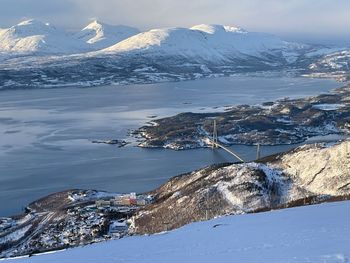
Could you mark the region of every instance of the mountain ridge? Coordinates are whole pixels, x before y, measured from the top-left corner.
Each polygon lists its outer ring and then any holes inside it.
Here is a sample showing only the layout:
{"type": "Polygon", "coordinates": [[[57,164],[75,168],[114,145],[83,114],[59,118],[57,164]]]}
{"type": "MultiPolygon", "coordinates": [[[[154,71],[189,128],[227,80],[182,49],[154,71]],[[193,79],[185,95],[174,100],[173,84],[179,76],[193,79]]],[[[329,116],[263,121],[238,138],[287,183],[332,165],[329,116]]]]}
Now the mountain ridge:
{"type": "Polygon", "coordinates": [[[233,74],[265,72],[290,72],[297,76],[328,77],[346,80],[349,74],[329,67],[317,66],[322,59],[334,53],[337,49],[316,45],[312,45],[285,41],[276,36],[265,33],[249,32],[236,26],[199,24],[188,28],[177,27],[154,29],[144,32],[140,32],[136,29],[125,26],[111,26],[95,20],[78,32],[66,32],[47,23],[37,22],[30,20],[0,31],[0,89],[31,87],[94,86],[114,84],[149,83],[187,80],[208,77],[229,76],[233,74]],[[37,25],[31,28],[33,24],[37,25]]]}
{"type": "Polygon", "coordinates": [[[272,52],[275,50],[282,50],[287,51],[293,49],[307,48],[307,45],[286,42],[271,34],[250,32],[241,29],[237,27],[222,25],[210,25],[202,24],[187,28],[176,27],[160,29],[153,29],[131,37],[99,52],[100,53],[142,53],[143,56],[178,56],[194,58],[198,58],[206,60],[213,60],[226,61],[236,57],[241,57],[245,55],[258,56],[265,52],[272,52]]]}
{"type": "Polygon", "coordinates": [[[29,54],[35,54],[39,53],[44,54],[64,54],[69,53],[72,51],[82,52],[88,50],[80,43],[71,38],[68,33],[61,29],[55,27],[48,23],[45,23],[32,19],[21,22],[9,28],[0,30],[0,52],[6,53],[29,54]]]}
{"type": "Polygon", "coordinates": [[[105,48],[137,34],[141,32],[136,28],[131,27],[122,25],[111,25],[101,22],[97,20],[94,20],[80,31],[81,32],[76,33],[76,37],[84,41],[91,46],[94,50],[101,49],[105,48]]]}
{"type": "Polygon", "coordinates": [[[139,33],[138,29],[122,25],[116,26],[109,25],[95,20],[89,24],[80,31],[75,33],[68,32],[61,28],[58,28],[48,23],[33,19],[28,19],[8,28],[4,28],[0,29],[0,52],[4,53],[21,55],[22,54],[42,55],[63,54],[61,55],[84,53],[104,48],[108,46],[116,43],[135,34],[139,33]]]}

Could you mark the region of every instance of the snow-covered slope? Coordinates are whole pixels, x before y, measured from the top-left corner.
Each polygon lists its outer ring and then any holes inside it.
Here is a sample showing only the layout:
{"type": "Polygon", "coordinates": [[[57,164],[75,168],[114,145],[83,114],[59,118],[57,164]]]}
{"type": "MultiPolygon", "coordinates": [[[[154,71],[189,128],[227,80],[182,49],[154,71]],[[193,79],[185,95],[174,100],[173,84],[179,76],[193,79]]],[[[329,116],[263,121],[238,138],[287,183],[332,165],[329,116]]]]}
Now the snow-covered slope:
{"type": "Polygon", "coordinates": [[[115,44],[131,36],[139,33],[138,29],[126,26],[112,26],[96,21],[91,23],[79,32],[75,34],[66,32],[53,26],[48,23],[44,23],[36,20],[26,20],[16,25],[6,29],[0,29],[0,53],[25,53],[26,55],[29,53],[33,53],[41,55],[46,54],[67,54],[84,53],[90,51],[102,49],[115,44]]]}
{"type": "Polygon", "coordinates": [[[326,54],[322,56],[312,63],[309,66],[310,75],[314,77],[333,77],[343,81],[348,81],[350,78],[350,49],[344,49],[339,51],[326,54]]]}
{"type": "Polygon", "coordinates": [[[71,34],[66,33],[65,31],[57,28],[49,24],[34,20],[27,20],[9,28],[0,30],[0,52],[7,53],[22,53],[29,54],[27,53],[46,54],[69,54],[83,52],[88,50],[88,45],[87,45],[81,41],[74,39],[71,34]]]}
{"type": "Polygon", "coordinates": [[[314,63],[310,65],[310,69],[315,70],[321,70],[323,69],[336,71],[337,70],[342,70],[347,71],[349,70],[350,58],[350,50],[341,50],[343,51],[335,52],[330,54],[326,54],[320,59],[314,63]]]}
{"type": "Polygon", "coordinates": [[[81,248],[72,249],[47,255],[41,255],[12,261],[10,262],[51,263],[64,263],[129,262],[157,263],[164,262],[174,263],[183,262],[200,262],[207,263],[220,262],[279,263],[283,262],[314,263],[340,263],[349,262],[350,256],[350,221],[348,220],[350,208],[350,202],[336,203],[274,211],[265,213],[236,216],[230,216],[205,222],[191,224],[171,232],[150,236],[137,236],[93,245],[81,248]]]}
{"type": "Polygon", "coordinates": [[[345,142],[329,147],[323,147],[319,145],[308,145],[302,146],[296,149],[291,153],[286,154],[278,161],[276,166],[291,177],[296,185],[314,194],[318,194],[331,195],[335,196],[350,193],[350,141],[343,141],[345,142]]]}
{"type": "Polygon", "coordinates": [[[320,144],[303,146],[271,159],[271,163],[263,164],[252,163],[215,165],[173,178],[151,193],[155,198],[155,202],[143,210],[138,211],[134,216],[133,233],[141,234],[150,233],[158,233],[164,230],[164,222],[168,222],[167,229],[174,229],[189,223],[228,214],[239,214],[312,203],[316,203],[334,197],[344,197],[350,195],[350,141],[344,141],[331,146],[320,144]],[[162,218],[162,220],[154,220],[154,218],[162,218]]]}
{"type": "Polygon", "coordinates": [[[335,50],[323,47],[306,45],[284,41],[273,35],[246,31],[234,26],[212,25],[201,24],[190,28],[176,28],[155,29],[142,33],[134,28],[123,26],[112,26],[96,21],[91,23],[78,33],[67,33],[48,24],[32,20],[28,20],[7,29],[0,29],[0,67],[7,72],[0,79],[0,88],[43,87],[101,85],[135,83],[148,83],[185,80],[216,76],[227,76],[239,73],[248,73],[274,71],[294,72],[305,75],[316,71],[307,67],[312,64],[329,52],[335,50]]]}
{"type": "Polygon", "coordinates": [[[132,27],[122,25],[114,26],[103,23],[99,21],[95,20],[88,25],[75,35],[77,38],[89,44],[90,48],[94,50],[97,50],[109,47],[121,41],[141,32],[137,29],[132,27]]]}
{"type": "Polygon", "coordinates": [[[258,56],[265,52],[272,52],[284,50],[304,48],[305,46],[286,42],[272,35],[261,33],[251,33],[235,27],[218,25],[206,25],[202,24],[189,28],[177,28],[155,29],[134,36],[104,50],[102,52],[113,53],[137,52],[143,55],[162,56],[179,56],[209,60],[229,60],[236,57],[243,57],[241,55],[258,56]]]}

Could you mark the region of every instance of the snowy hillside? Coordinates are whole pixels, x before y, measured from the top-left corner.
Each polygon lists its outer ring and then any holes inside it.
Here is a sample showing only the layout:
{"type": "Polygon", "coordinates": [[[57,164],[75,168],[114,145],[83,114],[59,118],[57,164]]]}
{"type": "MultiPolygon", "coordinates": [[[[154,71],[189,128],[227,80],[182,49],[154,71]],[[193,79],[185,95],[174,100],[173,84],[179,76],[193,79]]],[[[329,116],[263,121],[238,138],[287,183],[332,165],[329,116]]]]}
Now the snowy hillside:
{"type": "Polygon", "coordinates": [[[68,33],[49,24],[34,20],[27,20],[9,28],[0,30],[0,52],[7,53],[22,53],[29,54],[27,53],[48,54],[67,54],[83,52],[87,51],[88,46],[80,41],[76,40],[68,33]]]}
{"type": "Polygon", "coordinates": [[[293,179],[295,184],[304,189],[314,194],[332,195],[334,196],[350,193],[350,140],[330,147],[326,147],[307,145],[298,148],[291,153],[284,155],[274,166],[280,168],[293,179]]]}
{"type": "Polygon", "coordinates": [[[132,237],[46,255],[42,255],[20,259],[10,262],[23,262],[38,263],[43,262],[58,263],[72,262],[76,263],[117,262],[150,262],[154,263],[163,262],[175,263],[182,262],[233,262],[268,263],[295,262],[301,263],[306,262],[341,263],[348,262],[350,258],[350,221],[348,220],[350,208],[350,201],[274,211],[265,213],[236,216],[230,216],[205,222],[191,224],[174,231],[157,235],[132,237]]]}
{"type": "MultiPolygon", "coordinates": [[[[327,47],[315,46],[283,41],[278,37],[264,33],[249,32],[234,26],[214,25],[203,24],[187,28],[175,28],[155,29],[141,33],[135,28],[124,26],[112,26],[96,21],[91,23],[80,31],[68,33],[49,24],[33,20],[28,20],[6,29],[0,29],[0,89],[21,88],[76,86],[89,86],[115,84],[149,83],[195,79],[206,77],[228,76],[233,74],[277,71],[282,72],[292,72],[297,75],[319,72],[311,67],[318,60],[335,50],[327,47]]],[[[332,69],[325,68],[326,72],[332,69]]]]}
{"type": "Polygon", "coordinates": [[[346,141],[329,147],[322,144],[303,146],[273,158],[269,162],[262,164],[252,163],[215,165],[173,178],[151,193],[155,198],[155,203],[137,212],[134,217],[133,232],[138,234],[153,233],[158,233],[164,230],[164,222],[168,222],[167,229],[174,229],[195,221],[199,221],[227,214],[236,214],[249,213],[285,207],[321,202],[327,199],[339,198],[339,200],[347,197],[350,193],[350,141],[346,141]],[[153,220],[159,217],[163,220],[153,220]]]}
{"type": "Polygon", "coordinates": [[[35,20],[26,20],[16,25],[6,29],[0,29],[0,53],[8,53],[25,54],[34,53],[39,55],[50,54],[69,54],[84,53],[105,48],[115,44],[131,36],[139,33],[138,29],[126,26],[114,26],[102,23],[103,22],[94,21],[77,33],[69,33],[61,29],[56,28],[50,24],[35,20]]]}
{"type": "Polygon", "coordinates": [[[188,28],[178,28],[154,29],[134,36],[104,50],[103,52],[117,53],[124,52],[137,52],[143,55],[170,56],[180,56],[208,60],[212,60],[227,61],[236,57],[243,57],[241,55],[258,56],[265,52],[270,52],[294,49],[305,48],[305,46],[286,42],[272,35],[261,33],[251,33],[235,27],[218,25],[207,25],[203,24],[188,28]]]}
{"type": "Polygon", "coordinates": [[[137,29],[132,27],[120,25],[118,26],[114,26],[103,23],[99,21],[95,20],[88,25],[75,35],[78,39],[82,40],[88,44],[92,50],[97,50],[109,47],[121,41],[141,32],[137,29]]]}
{"type": "Polygon", "coordinates": [[[349,69],[350,57],[350,51],[348,50],[342,50],[342,51],[329,54],[326,54],[326,56],[311,65],[310,66],[311,69],[315,70],[319,68],[320,69],[325,68],[323,69],[340,70],[347,70],[349,69]]]}
{"type": "Polygon", "coordinates": [[[350,76],[350,49],[343,49],[336,52],[326,54],[316,61],[309,66],[311,72],[310,76],[321,77],[335,77],[341,80],[349,80],[350,76]]]}

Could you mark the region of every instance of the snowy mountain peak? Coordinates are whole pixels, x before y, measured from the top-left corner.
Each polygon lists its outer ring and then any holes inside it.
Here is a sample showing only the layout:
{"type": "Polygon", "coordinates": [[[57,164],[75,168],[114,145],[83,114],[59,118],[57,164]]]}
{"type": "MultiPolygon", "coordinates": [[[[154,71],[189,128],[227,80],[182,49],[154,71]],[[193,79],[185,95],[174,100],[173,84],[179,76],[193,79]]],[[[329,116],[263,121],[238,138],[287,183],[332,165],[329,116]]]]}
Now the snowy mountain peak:
{"type": "Polygon", "coordinates": [[[84,28],[76,35],[78,39],[80,39],[89,44],[91,48],[95,50],[105,48],[109,46],[113,45],[123,40],[139,33],[140,31],[137,29],[132,27],[121,25],[114,26],[106,24],[97,20],[94,20],[84,28]]]}
{"type": "Polygon", "coordinates": [[[31,19],[20,22],[20,23],[9,28],[0,30],[0,52],[13,53],[23,53],[27,54],[31,53],[42,54],[69,54],[87,51],[87,45],[73,38],[71,34],[66,33],[64,30],[58,29],[50,24],[39,21],[37,20],[31,19]]]}
{"type": "Polygon", "coordinates": [[[203,24],[187,28],[174,28],[154,29],[134,36],[104,50],[101,52],[114,53],[138,53],[142,52],[142,56],[172,56],[181,57],[187,59],[195,59],[195,61],[208,61],[212,62],[225,61],[234,58],[240,58],[244,55],[254,56],[258,56],[263,53],[279,49],[288,49],[288,44],[277,37],[269,34],[249,32],[243,30],[237,27],[220,25],[209,25],[203,24]]]}
{"type": "Polygon", "coordinates": [[[19,26],[24,26],[33,25],[46,26],[50,26],[50,24],[48,23],[44,23],[38,20],[33,19],[30,19],[22,21],[16,25],[19,26]]]}
{"type": "Polygon", "coordinates": [[[115,44],[131,36],[139,33],[138,29],[126,26],[113,26],[100,22],[96,20],[92,22],[81,31],[75,34],[69,33],[62,29],[57,28],[49,23],[45,23],[34,19],[28,19],[30,20],[25,20],[9,28],[0,29],[0,53],[18,53],[29,54],[33,53],[38,54],[71,54],[99,50],[115,44]]]}
{"type": "Polygon", "coordinates": [[[105,24],[97,20],[93,20],[91,23],[86,26],[83,30],[86,29],[92,29],[104,27],[102,26],[105,24]]]}
{"type": "Polygon", "coordinates": [[[199,24],[201,25],[197,25],[190,28],[192,30],[196,30],[204,32],[210,34],[221,32],[226,33],[224,32],[242,33],[247,32],[242,29],[234,26],[217,25],[199,24]]]}
{"type": "Polygon", "coordinates": [[[25,20],[10,28],[13,31],[18,34],[28,35],[37,35],[44,34],[46,33],[55,31],[56,29],[55,27],[50,25],[49,23],[45,23],[34,19],[29,19],[31,20],[25,20]]]}

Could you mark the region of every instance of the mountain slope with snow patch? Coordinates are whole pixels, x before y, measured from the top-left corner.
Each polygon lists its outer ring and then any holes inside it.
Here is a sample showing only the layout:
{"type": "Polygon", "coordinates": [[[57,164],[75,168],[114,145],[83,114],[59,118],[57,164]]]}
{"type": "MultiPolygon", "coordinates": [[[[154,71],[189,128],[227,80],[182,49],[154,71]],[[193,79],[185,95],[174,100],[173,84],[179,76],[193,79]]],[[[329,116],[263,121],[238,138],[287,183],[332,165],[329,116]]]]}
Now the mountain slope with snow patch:
{"type": "Polygon", "coordinates": [[[34,53],[37,54],[69,54],[89,51],[88,50],[88,46],[77,40],[63,30],[57,28],[49,24],[34,20],[27,20],[9,28],[0,30],[0,52],[11,54],[11,53],[28,54],[34,53]]]}
{"type": "Polygon", "coordinates": [[[233,74],[277,71],[282,72],[292,72],[297,75],[305,75],[314,71],[308,66],[335,49],[301,44],[284,41],[273,35],[262,33],[248,32],[240,28],[232,26],[202,24],[187,28],[175,28],[155,29],[141,33],[136,29],[124,26],[112,26],[96,21],[91,23],[78,33],[68,33],[47,23],[43,23],[33,20],[28,20],[7,29],[0,29],[0,89],[21,88],[104,85],[115,84],[149,83],[186,80],[217,76],[229,76],[233,74]]]}
{"type": "Polygon", "coordinates": [[[245,56],[262,56],[267,52],[274,54],[278,51],[284,50],[299,49],[305,48],[308,46],[285,42],[272,35],[261,33],[251,33],[235,27],[218,25],[206,25],[202,24],[189,28],[177,28],[155,29],[136,35],[121,42],[102,51],[108,53],[137,53],[146,56],[180,56],[184,58],[224,61],[228,61],[235,58],[241,58],[245,56]]]}
{"type": "Polygon", "coordinates": [[[298,186],[306,190],[315,194],[334,195],[350,194],[350,141],[345,141],[345,142],[329,147],[323,147],[320,145],[307,145],[297,148],[292,153],[284,154],[274,166],[281,169],[293,179],[298,186]]]}
{"type": "Polygon", "coordinates": [[[321,144],[311,145],[296,148],[291,152],[284,153],[267,163],[224,164],[211,166],[200,170],[173,178],[163,185],[149,194],[155,196],[155,202],[136,213],[134,217],[133,233],[141,234],[161,232],[164,228],[163,222],[167,222],[167,229],[174,229],[195,221],[199,221],[227,214],[239,214],[299,205],[322,202],[333,197],[345,197],[350,195],[350,140],[330,146],[325,146],[321,144]],[[159,217],[163,220],[153,220],[159,217]]]}
{"type": "Polygon", "coordinates": [[[89,45],[91,49],[96,50],[102,49],[111,46],[141,32],[137,29],[132,27],[122,25],[114,26],[103,23],[99,21],[95,20],[88,25],[75,35],[77,38],[84,41],[89,45]]]}
{"type": "Polygon", "coordinates": [[[309,65],[308,69],[310,71],[308,75],[315,77],[331,77],[336,78],[342,81],[348,81],[350,78],[350,50],[346,48],[342,48],[337,51],[333,52],[328,52],[314,61],[314,62],[309,65]]]}

